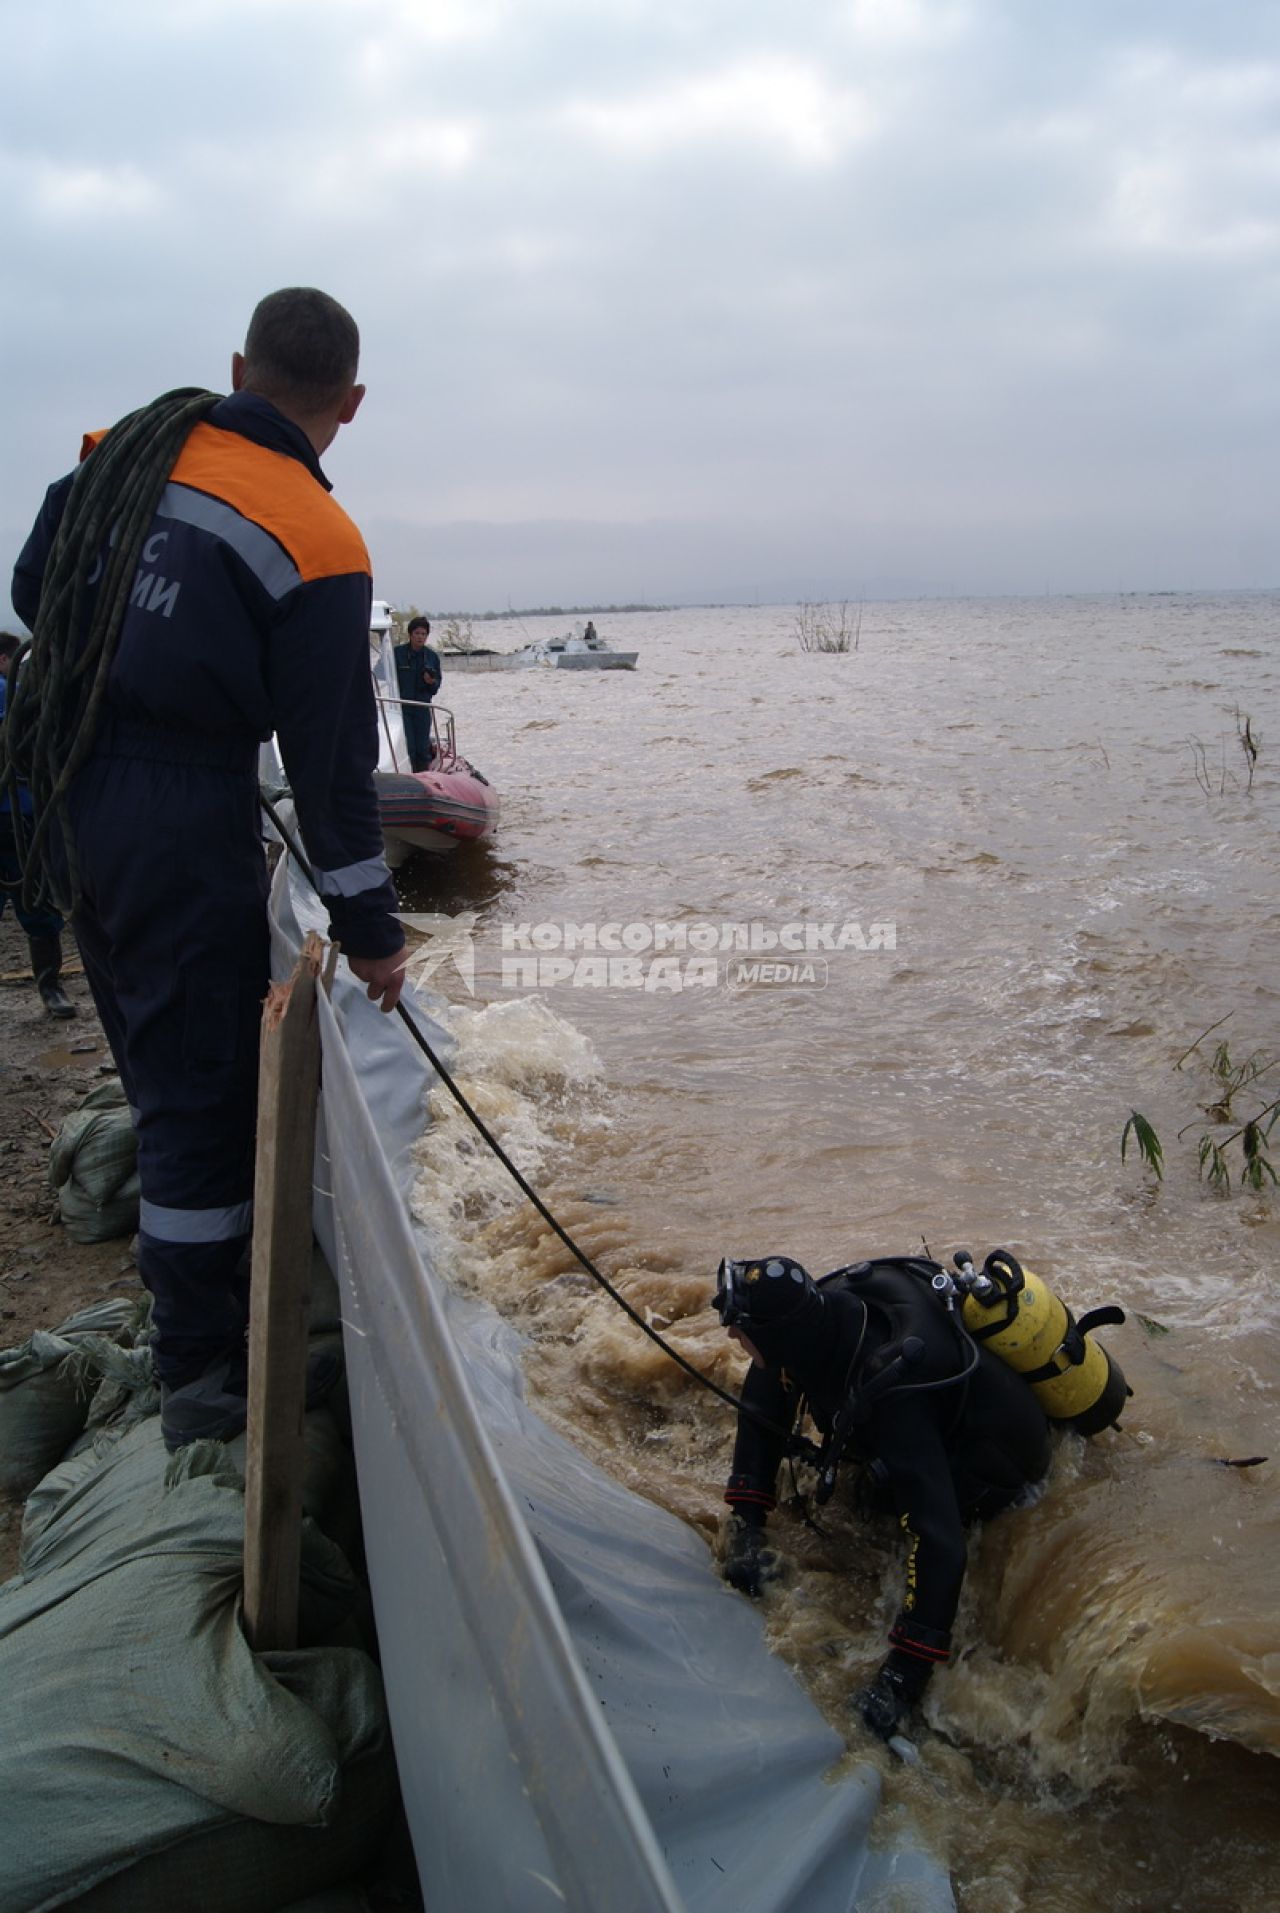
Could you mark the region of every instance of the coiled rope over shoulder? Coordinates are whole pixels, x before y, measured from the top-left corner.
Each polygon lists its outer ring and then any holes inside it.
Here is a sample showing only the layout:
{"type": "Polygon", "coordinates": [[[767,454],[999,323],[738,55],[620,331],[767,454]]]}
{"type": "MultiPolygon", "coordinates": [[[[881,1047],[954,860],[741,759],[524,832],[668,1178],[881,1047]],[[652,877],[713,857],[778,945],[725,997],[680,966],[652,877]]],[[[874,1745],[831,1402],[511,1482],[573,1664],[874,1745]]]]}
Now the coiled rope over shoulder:
{"type": "Polygon", "coordinates": [[[11,673],[9,710],[0,734],[0,786],[9,796],[24,904],[31,909],[53,907],[70,916],[79,902],[80,882],[66,797],[72,781],[90,754],[101,719],[107,683],[141,555],[157,507],[179,453],[193,426],[217,404],[219,395],[194,387],[169,392],[117,422],[76,473],[47,563],[33,636],[11,673]],[[18,801],[18,784],[29,787],[35,816],[29,825],[18,801]],[[55,828],[61,839],[65,862],[51,855],[55,828]]]}

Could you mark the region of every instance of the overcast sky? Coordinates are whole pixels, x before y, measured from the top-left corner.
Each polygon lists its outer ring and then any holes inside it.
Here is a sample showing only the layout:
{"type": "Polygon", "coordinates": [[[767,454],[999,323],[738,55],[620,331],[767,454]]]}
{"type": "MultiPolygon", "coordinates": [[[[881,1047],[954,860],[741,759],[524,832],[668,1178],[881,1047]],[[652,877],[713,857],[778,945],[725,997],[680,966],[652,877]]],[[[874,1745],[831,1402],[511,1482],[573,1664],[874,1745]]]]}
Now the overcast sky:
{"type": "Polygon", "coordinates": [[[175,384],[225,385],[256,297],[281,284],[318,283],[350,306],[362,329],[368,400],[325,461],[338,495],[367,533],[379,595],[436,607],[994,592],[1280,585],[1280,10],[1268,0],[438,0],[0,0],[0,286],[6,395],[0,557],[14,556],[48,479],[70,466],[82,434],[175,384]]]}

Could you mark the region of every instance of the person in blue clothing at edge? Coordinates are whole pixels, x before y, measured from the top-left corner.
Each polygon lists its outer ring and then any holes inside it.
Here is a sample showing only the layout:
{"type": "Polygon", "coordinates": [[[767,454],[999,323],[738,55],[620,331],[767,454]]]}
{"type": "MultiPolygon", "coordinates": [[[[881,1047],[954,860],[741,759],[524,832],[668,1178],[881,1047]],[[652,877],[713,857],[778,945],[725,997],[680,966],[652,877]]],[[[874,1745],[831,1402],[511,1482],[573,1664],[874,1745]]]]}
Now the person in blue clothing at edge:
{"type": "MultiPolygon", "coordinates": [[[[171,1451],[200,1438],[231,1439],[246,1423],[248,1294],[260,1015],[269,980],[266,875],[255,774],[259,742],[276,733],[330,931],[371,999],[392,1011],[403,987],[404,939],[382,843],[372,776],[379,750],[368,660],[372,573],[361,534],[333,499],[319,459],[360,406],[358,327],[342,306],[316,288],[286,288],[263,298],[231,363],[231,396],[210,401],[179,450],[146,537],[108,676],[104,713],[88,758],[69,788],[69,814],[81,892],[72,921],[87,976],[135,1118],[141,1191],[138,1268],[151,1295],[163,1438],[171,1451]]],[[[48,561],[76,473],[52,484],[15,570],[12,601],[34,630],[48,561]]],[[[309,1403],[337,1378],[337,1360],[312,1365],[309,1403]]],[[[107,433],[87,437],[80,459],[92,461],[107,433]]]]}
{"type": "Polygon", "coordinates": [[[400,697],[405,701],[402,712],[412,771],[419,772],[429,768],[433,754],[431,712],[427,707],[443,681],[440,655],[429,645],[430,623],[424,615],[411,618],[407,627],[407,642],[394,646],[394,658],[400,697]]]}
{"type": "MultiPolygon", "coordinates": [[[[47,1014],[61,1020],[75,1017],[76,1009],[61,987],[63,917],[52,908],[28,909],[21,898],[21,870],[15,840],[9,791],[0,789],[0,916],[11,898],[18,921],[27,937],[34,980],[47,1014]]],[[[15,634],[0,631],[0,723],[5,719],[9,671],[24,641],[15,634]]],[[[32,816],[30,791],[21,786],[17,797],[24,816],[32,816]]]]}
{"type": "Polygon", "coordinates": [[[889,1651],[874,1679],[851,1700],[866,1727],[888,1742],[923,1696],[934,1668],[947,1662],[966,1563],[965,1528],[1007,1508],[1046,1472],[1050,1457],[1048,1422],[1030,1386],[996,1355],[961,1336],[929,1286],[929,1269],[911,1258],[883,1258],[847,1266],[816,1281],[792,1258],[780,1255],[720,1263],[714,1305],[727,1332],[750,1356],[725,1502],[731,1507],[721,1572],[732,1587],[757,1598],[782,1565],[766,1541],[766,1519],[775,1506],[776,1476],[803,1402],[825,1439],[817,1466],[829,1466],[828,1494],[840,1457],[863,1466],[858,1491],[864,1511],[895,1514],[908,1543],[905,1595],[889,1637],[889,1651]]]}

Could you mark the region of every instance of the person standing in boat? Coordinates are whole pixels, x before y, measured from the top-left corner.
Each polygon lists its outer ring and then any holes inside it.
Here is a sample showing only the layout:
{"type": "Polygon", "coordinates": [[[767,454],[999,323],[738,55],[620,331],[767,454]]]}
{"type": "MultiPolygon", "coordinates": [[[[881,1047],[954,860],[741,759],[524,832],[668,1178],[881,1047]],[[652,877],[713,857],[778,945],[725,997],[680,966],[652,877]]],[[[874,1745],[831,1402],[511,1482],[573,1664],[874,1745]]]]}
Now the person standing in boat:
{"type": "Polygon", "coordinates": [[[368,653],[372,585],[368,554],[358,529],[333,500],[319,459],[360,407],[358,328],[343,307],[319,289],[293,287],[263,298],[231,363],[232,395],[172,393],[84,444],[81,468],[52,485],[14,573],[13,602],[40,652],[76,684],[68,663],[91,642],[109,666],[102,709],[59,819],[73,843],[80,891],[73,923],[94,998],[123,1080],[138,1136],[141,1197],[137,1266],[153,1300],[153,1345],[165,1446],[234,1438],[247,1413],[248,1255],[252,1225],[259,1032],[269,977],[267,885],[256,772],[260,741],[276,732],[318,891],[348,965],[386,1012],[395,1007],[404,979],[404,937],[385,857],[373,779],[379,739],[368,653]],[[151,484],[160,494],[150,523],[126,520],[120,563],[133,573],[127,600],[98,601],[116,495],[151,484]],[[178,430],[190,418],[178,454],[138,451],[178,430]],[[83,607],[83,623],[69,625],[69,607],[83,607]]]}
{"type": "Polygon", "coordinates": [[[767,1515],[775,1506],[775,1481],[802,1399],[825,1440],[817,1468],[828,1493],[840,1462],[861,1463],[868,1509],[895,1514],[908,1545],[904,1601],[889,1636],[890,1650],[874,1680],[852,1700],[865,1725],[887,1741],[922,1697],[934,1668],[947,1662],[966,1563],[966,1526],[1003,1510],[1046,1472],[1050,1455],[1047,1418],[1028,1384],[995,1355],[971,1341],[930,1287],[928,1268],[899,1257],[852,1265],[816,1282],[790,1257],[721,1262],[714,1304],[728,1333],[750,1355],[726,1500],[731,1509],[722,1574],[739,1591],[756,1598],[781,1565],[764,1540],[767,1515]]]}
{"type": "Polygon", "coordinates": [[[433,754],[431,711],[427,708],[443,681],[440,655],[429,645],[430,623],[426,617],[419,615],[411,619],[407,628],[407,641],[393,648],[400,697],[404,700],[402,713],[412,769],[416,772],[429,769],[433,754]]]}

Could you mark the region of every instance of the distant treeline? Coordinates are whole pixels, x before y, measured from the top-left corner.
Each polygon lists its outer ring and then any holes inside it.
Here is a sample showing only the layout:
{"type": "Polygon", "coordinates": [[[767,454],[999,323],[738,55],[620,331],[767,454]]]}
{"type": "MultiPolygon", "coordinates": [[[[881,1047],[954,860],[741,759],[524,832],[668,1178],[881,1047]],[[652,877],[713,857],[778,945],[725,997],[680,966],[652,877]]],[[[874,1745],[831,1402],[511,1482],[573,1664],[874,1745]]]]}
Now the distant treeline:
{"type": "Polygon", "coordinates": [[[669,610],[670,606],[641,603],[567,606],[554,605],[537,607],[478,611],[441,611],[432,615],[443,621],[451,619],[485,622],[551,616],[598,616],[628,612],[655,612],[669,610]]]}

